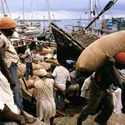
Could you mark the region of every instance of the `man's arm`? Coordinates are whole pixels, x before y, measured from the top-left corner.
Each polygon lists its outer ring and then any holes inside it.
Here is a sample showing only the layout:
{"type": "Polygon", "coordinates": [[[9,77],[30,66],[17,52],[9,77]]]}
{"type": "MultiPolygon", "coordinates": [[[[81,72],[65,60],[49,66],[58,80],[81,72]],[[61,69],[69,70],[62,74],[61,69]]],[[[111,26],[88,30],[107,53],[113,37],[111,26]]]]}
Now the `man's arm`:
{"type": "Polygon", "coordinates": [[[5,59],[5,47],[4,46],[0,48],[0,61],[1,71],[3,74],[7,79],[12,86],[16,85],[15,84],[15,83],[9,70],[6,63],[4,57],[5,59]]]}
{"type": "Polygon", "coordinates": [[[31,84],[27,86],[28,89],[32,89],[35,88],[34,84],[31,84]]]}
{"type": "Polygon", "coordinates": [[[54,86],[57,90],[62,91],[63,91],[59,85],[57,85],[59,84],[54,81],[54,86]]]}
{"type": "Polygon", "coordinates": [[[46,77],[49,78],[55,79],[54,78],[54,77],[51,73],[47,73],[46,77]]]}
{"type": "Polygon", "coordinates": [[[114,68],[114,72],[113,73],[115,77],[114,76],[113,81],[114,85],[119,86],[117,87],[123,88],[121,76],[120,78],[120,75],[115,67],[112,68],[114,68]]]}
{"type": "Polygon", "coordinates": [[[13,113],[5,103],[4,108],[1,112],[0,110],[0,120],[4,122],[16,122],[20,124],[21,125],[25,125],[25,118],[21,115],[13,113]]]}
{"type": "Polygon", "coordinates": [[[37,92],[37,88],[35,86],[32,94],[31,102],[33,105],[36,101],[37,92]]]}

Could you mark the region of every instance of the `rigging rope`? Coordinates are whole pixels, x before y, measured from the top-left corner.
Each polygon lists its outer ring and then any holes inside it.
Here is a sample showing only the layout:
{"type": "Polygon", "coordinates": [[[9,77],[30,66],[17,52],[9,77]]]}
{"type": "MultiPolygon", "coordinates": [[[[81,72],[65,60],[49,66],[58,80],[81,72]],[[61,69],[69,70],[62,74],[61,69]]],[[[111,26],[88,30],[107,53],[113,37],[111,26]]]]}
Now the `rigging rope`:
{"type": "Polygon", "coordinates": [[[108,5],[107,3],[103,10],[99,13],[97,17],[92,20],[85,29],[88,29],[96,20],[97,19],[105,12],[111,8],[117,1],[118,0],[110,0],[108,3],[108,5]]]}
{"type": "Polygon", "coordinates": [[[4,4],[3,0],[1,0],[1,2],[3,14],[5,14],[4,4]]]}
{"type": "Polygon", "coordinates": [[[10,11],[6,0],[4,0],[5,3],[8,10],[8,12],[11,18],[11,16],[10,11]]]}
{"type": "Polygon", "coordinates": [[[98,0],[97,4],[98,2],[98,10],[101,11],[102,9],[100,2],[100,0],[98,0]]]}
{"type": "Polygon", "coordinates": [[[8,12],[11,18],[11,16],[10,11],[6,0],[1,0],[2,9],[3,13],[3,16],[6,12],[5,11],[5,5],[7,8],[8,12]]]}

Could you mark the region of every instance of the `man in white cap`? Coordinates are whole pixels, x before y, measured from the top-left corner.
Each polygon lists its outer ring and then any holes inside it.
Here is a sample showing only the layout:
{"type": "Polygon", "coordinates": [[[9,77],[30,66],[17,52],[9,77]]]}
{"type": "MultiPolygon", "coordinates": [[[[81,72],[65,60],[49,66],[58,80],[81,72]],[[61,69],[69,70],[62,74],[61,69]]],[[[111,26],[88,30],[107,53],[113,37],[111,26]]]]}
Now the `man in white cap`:
{"type": "Polygon", "coordinates": [[[53,124],[54,117],[56,113],[56,106],[54,98],[54,94],[53,91],[54,87],[59,89],[55,82],[54,83],[54,79],[50,78],[47,78],[47,73],[45,69],[40,69],[39,75],[39,79],[37,79],[34,81],[34,85],[31,87],[34,87],[34,89],[32,97],[33,99],[36,98],[37,100],[37,113],[41,121],[42,119],[45,122],[49,120],[50,120],[50,125],[54,125],[53,124]]]}

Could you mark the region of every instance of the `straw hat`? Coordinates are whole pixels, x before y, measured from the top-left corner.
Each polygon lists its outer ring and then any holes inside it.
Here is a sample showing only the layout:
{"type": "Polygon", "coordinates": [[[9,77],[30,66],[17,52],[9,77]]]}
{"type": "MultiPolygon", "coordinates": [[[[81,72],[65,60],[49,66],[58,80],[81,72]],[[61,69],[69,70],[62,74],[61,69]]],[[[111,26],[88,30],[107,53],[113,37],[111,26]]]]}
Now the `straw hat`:
{"type": "Polygon", "coordinates": [[[5,29],[16,28],[16,22],[12,19],[9,17],[8,16],[6,13],[3,18],[0,19],[0,29],[5,29]]]}

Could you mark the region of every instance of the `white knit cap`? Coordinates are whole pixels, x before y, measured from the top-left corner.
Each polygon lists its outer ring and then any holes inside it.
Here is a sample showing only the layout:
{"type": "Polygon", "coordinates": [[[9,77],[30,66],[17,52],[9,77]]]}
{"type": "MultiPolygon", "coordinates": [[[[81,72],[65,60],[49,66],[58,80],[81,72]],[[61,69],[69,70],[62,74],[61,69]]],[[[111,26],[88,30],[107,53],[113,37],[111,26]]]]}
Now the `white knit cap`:
{"type": "Polygon", "coordinates": [[[44,69],[40,69],[38,74],[40,75],[38,76],[46,76],[47,74],[46,70],[44,69]]]}

